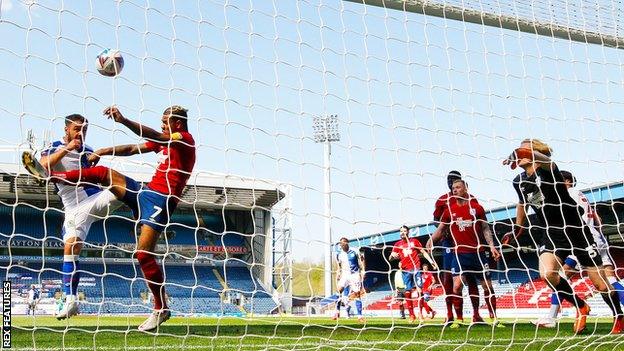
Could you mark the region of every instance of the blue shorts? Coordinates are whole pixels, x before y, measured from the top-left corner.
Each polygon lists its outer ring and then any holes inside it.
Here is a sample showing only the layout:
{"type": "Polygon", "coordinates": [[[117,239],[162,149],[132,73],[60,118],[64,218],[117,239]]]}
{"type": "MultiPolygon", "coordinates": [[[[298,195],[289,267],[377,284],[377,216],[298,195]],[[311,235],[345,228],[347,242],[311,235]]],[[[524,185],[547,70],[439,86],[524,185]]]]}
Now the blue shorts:
{"type": "Polygon", "coordinates": [[[445,272],[451,272],[453,267],[454,267],[456,260],[456,256],[454,250],[450,248],[445,248],[442,257],[443,255],[443,259],[442,270],[445,272]]]}
{"type": "Polygon", "coordinates": [[[458,253],[453,267],[451,271],[453,275],[466,274],[471,274],[478,278],[489,278],[490,273],[489,270],[489,258],[486,252],[482,251],[478,253],[458,253]]]}
{"type": "Polygon", "coordinates": [[[155,191],[146,186],[142,187],[132,178],[126,177],[126,193],[122,201],[131,208],[134,216],[142,224],[147,225],[158,231],[163,231],[169,220],[169,213],[175,209],[176,205],[174,202],[170,201],[170,197],[155,191]]]}
{"type": "Polygon", "coordinates": [[[405,286],[405,291],[408,291],[422,286],[421,276],[421,272],[419,271],[402,271],[402,274],[403,282],[405,286]]]}

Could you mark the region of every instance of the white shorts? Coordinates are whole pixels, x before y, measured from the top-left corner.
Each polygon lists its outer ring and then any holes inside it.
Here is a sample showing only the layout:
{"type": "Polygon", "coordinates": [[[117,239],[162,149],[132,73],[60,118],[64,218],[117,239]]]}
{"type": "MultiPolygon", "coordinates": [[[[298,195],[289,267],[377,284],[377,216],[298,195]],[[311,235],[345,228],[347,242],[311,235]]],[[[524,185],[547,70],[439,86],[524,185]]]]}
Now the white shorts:
{"type": "Polygon", "coordinates": [[[65,208],[65,217],[63,225],[63,238],[64,242],[73,237],[77,237],[83,241],[85,240],[92,224],[96,221],[102,219],[110,214],[114,210],[121,206],[122,203],[116,199],[115,195],[108,190],[104,190],[94,195],[90,196],[77,205],[70,208],[65,208]]]}
{"type": "Polygon", "coordinates": [[[349,286],[351,293],[358,293],[361,289],[362,285],[359,271],[354,273],[343,273],[340,280],[338,282],[337,286],[339,290],[341,290],[348,286],[349,286]]]}

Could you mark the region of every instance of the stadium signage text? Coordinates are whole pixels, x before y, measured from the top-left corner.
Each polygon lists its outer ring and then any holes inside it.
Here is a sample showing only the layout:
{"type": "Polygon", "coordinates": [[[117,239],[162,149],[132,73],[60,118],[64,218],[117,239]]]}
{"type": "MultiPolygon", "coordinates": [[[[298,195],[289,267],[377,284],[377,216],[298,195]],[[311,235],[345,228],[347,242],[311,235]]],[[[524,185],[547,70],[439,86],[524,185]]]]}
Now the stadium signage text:
{"type": "MultiPolygon", "coordinates": [[[[247,248],[242,246],[231,246],[209,245],[201,245],[197,246],[193,245],[173,245],[157,244],[157,251],[196,251],[204,253],[212,253],[217,254],[222,253],[243,254],[247,252],[247,248]]],[[[39,248],[43,246],[47,248],[63,248],[64,246],[63,241],[44,241],[44,242],[32,240],[0,240],[0,246],[7,247],[7,246],[16,247],[26,247],[39,248]]],[[[133,250],[137,244],[132,243],[119,243],[114,246],[124,249],[133,250]]],[[[101,249],[98,247],[106,246],[106,243],[92,243],[84,249],[101,249]]]]}
{"type": "MultiPolygon", "coordinates": [[[[42,242],[38,241],[30,240],[0,240],[0,246],[7,247],[9,246],[14,247],[29,247],[38,248],[42,246],[42,242]]],[[[59,240],[58,241],[45,241],[43,245],[47,248],[63,248],[64,246],[63,242],[59,240]]]]}
{"type": "Polygon", "coordinates": [[[207,245],[200,245],[196,248],[199,252],[208,253],[235,253],[233,254],[240,253],[245,253],[247,252],[247,248],[240,246],[227,246],[207,245]]]}

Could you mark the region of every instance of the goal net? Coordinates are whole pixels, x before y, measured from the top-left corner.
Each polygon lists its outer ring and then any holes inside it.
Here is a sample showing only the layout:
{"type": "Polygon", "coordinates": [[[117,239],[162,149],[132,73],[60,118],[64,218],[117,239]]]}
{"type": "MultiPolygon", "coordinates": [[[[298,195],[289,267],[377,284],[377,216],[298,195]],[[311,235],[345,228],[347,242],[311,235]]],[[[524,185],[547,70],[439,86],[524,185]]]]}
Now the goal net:
{"type": "MultiPolygon", "coordinates": [[[[513,229],[519,199],[511,181],[520,173],[501,163],[525,138],[538,138],[551,146],[559,169],[569,171],[601,222],[595,226],[609,244],[615,272],[609,283],[618,280],[622,243],[620,220],[624,217],[621,150],[624,122],[622,31],[624,5],[619,1],[420,1],[416,0],[288,1],[79,1],[0,0],[1,109],[5,128],[0,128],[0,273],[10,285],[4,285],[5,306],[10,306],[12,346],[19,349],[257,349],[284,350],[325,349],[468,348],[533,349],[618,348],[619,337],[610,335],[612,314],[583,269],[570,277],[572,289],[592,307],[583,337],[573,336],[574,307],[563,300],[560,311],[546,330],[531,323],[550,314],[552,289],[539,277],[538,250],[545,227],[531,224],[537,215],[527,206],[526,234],[514,245],[500,245],[503,235],[513,229]],[[89,119],[85,142],[95,150],[114,145],[142,145],[147,140],[101,112],[114,104],[126,117],[161,132],[163,110],[175,104],[188,108],[188,129],[195,141],[196,163],[176,209],[166,221],[154,249],[172,317],[156,331],[138,332],[137,328],[152,311],[155,302],[136,257],[141,230],[127,205],[96,215],[72,274],[66,273],[63,233],[68,211],[51,179],[37,180],[21,164],[21,152],[32,151],[37,158],[67,146],[66,116],[77,113],[89,119]],[[488,266],[500,327],[485,318],[486,323],[474,325],[469,288],[462,289],[464,323],[453,329],[445,322],[447,294],[442,286],[443,250],[435,243],[433,278],[428,304],[437,316],[423,309],[422,321],[417,318],[423,294],[413,293],[416,321],[402,320],[399,262],[390,256],[402,225],[408,226],[410,235],[424,245],[436,229],[432,216],[437,197],[448,192],[447,173],[458,170],[485,211],[501,258],[488,266]],[[343,284],[353,287],[337,264],[343,236],[366,271],[361,297],[340,291],[343,284]],[[114,77],[103,76],[96,70],[95,57],[106,48],[120,51],[125,67],[114,77]],[[54,317],[67,305],[65,283],[77,280],[78,315],[61,321],[54,317]]],[[[144,151],[130,157],[108,155],[99,162],[147,185],[167,155],[144,151]]],[[[483,287],[479,284],[477,306],[484,318],[489,314],[483,287]]],[[[78,194],[88,181],[71,190],[78,194]]]]}

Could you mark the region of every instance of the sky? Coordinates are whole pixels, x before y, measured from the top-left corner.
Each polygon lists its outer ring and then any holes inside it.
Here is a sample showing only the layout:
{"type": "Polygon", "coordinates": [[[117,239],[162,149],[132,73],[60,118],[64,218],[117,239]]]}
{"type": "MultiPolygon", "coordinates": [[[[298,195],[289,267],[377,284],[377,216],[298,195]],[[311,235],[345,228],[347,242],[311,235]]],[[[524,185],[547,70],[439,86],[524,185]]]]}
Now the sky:
{"type": "MultiPolygon", "coordinates": [[[[74,1],[2,0],[0,18],[0,110],[7,128],[0,128],[0,150],[24,144],[30,128],[40,140],[48,130],[53,140],[62,136],[62,117],[72,113],[83,113],[91,122],[87,143],[95,147],[141,141],[127,130],[102,116],[101,110],[114,103],[129,117],[157,129],[163,108],[176,103],[189,108],[191,131],[197,142],[196,172],[213,172],[273,180],[292,188],[293,256],[297,259],[320,259],[323,243],[323,145],[313,142],[312,117],[338,114],[341,140],[332,144],[332,227],[334,240],[342,236],[351,238],[430,221],[434,200],[446,190],[446,173],[459,169],[486,210],[516,201],[510,180],[517,174],[500,163],[525,137],[536,137],[550,143],[559,166],[576,173],[581,188],[622,180],[622,137],[624,133],[623,55],[621,50],[340,1],[74,1]],[[114,78],[103,77],[95,69],[95,56],[106,47],[120,50],[126,62],[122,73],[114,78]]],[[[552,11],[552,6],[530,8],[527,1],[500,1],[507,8],[526,6],[519,13],[618,34],[619,18],[598,5],[613,6],[610,2],[599,0],[592,7],[578,1],[558,2],[566,11],[552,11]]],[[[17,162],[15,152],[2,152],[0,162],[17,162]]],[[[136,161],[154,165],[155,156],[135,156],[136,161]]],[[[493,7],[496,3],[468,2],[470,6],[493,7]]]]}

